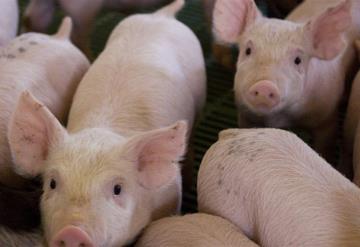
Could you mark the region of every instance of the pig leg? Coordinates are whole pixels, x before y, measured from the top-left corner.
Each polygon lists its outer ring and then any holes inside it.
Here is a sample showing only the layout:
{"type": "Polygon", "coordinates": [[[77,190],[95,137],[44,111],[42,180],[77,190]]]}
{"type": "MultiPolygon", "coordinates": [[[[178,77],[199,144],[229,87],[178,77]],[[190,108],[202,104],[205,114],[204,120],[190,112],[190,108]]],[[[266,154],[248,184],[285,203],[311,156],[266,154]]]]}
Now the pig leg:
{"type": "Polygon", "coordinates": [[[23,26],[21,32],[33,31],[38,32],[46,32],[47,29],[51,23],[53,18],[55,8],[55,4],[54,0],[32,0],[25,10],[25,13],[23,19],[23,26]]]}
{"type": "Polygon", "coordinates": [[[336,158],[335,154],[336,149],[336,145],[335,144],[337,139],[337,135],[336,134],[338,125],[337,122],[337,114],[334,114],[334,116],[330,118],[330,120],[323,124],[313,130],[314,144],[314,149],[331,164],[334,166],[335,164],[336,158]]]}
{"type": "Polygon", "coordinates": [[[86,1],[78,2],[78,4],[74,4],[72,0],[62,0],[61,3],[63,9],[64,9],[65,13],[69,15],[73,19],[74,27],[72,33],[72,39],[73,43],[87,55],[90,59],[92,56],[89,39],[92,29],[93,20],[103,5],[101,1],[92,1],[90,5],[86,1]],[[85,7],[86,11],[83,11],[85,7]],[[78,6],[81,5],[81,7],[78,6]]]}

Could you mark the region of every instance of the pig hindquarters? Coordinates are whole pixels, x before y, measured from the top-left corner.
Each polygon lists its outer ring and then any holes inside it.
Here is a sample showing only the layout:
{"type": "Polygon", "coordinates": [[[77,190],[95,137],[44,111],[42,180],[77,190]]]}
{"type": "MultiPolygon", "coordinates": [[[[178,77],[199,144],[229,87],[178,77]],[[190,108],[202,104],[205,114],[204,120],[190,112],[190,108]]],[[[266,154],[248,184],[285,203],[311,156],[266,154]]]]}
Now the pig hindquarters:
{"type": "Polygon", "coordinates": [[[206,90],[204,60],[199,41],[189,28],[174,19],[174,15],[183,5],[185,1],[179,0],[152,14],[134,15],[124,20],[115,28],[108,41],[105,49],[92,66],[81,82],[75,95],[69,117],[67,130],[65,130],[47,108],[30,94],[25,92],[18,103],[17,110],[12,116],[9,138],[17,169],[31,176],[42,174],[44,179],[44,192],[41,202],[41,209],[46,240],[50,246],[67,246],[72,243],[84,246],[120,246],[131,242],[150,221],[176,213],[179,208],[181,199],[181,180],[179,162],[184,154],[188,137],[185,120],[192,127],[195,116],[201,109],[204,103],[206,90]],[[32,145],[22,140],[29,135],[35,135],[32,145]]]}
{"type": "Polygon", "coordinates": [[[357,187],[335,170],[294,134],[286,131],[273,129],[246,129],[238,130],[234,129],[224,131],[220,133],[219,141],[208,150],[201,164],[198,179],[198,197],[199,211],[220,216],[230,221],[240,228],[248,237],[256,242],[261,246],[275,247],[280,246],[316,246],[320,247],[351,246],[358,246],[360,239],[360,223],[358,219],[360,214],[360,191],[357,187]]]}
{"type": "Polygon", "coordinates": [[[31,0],[25,11],[24,24],[26,30],[32,30],[44,33],[52,21],[55,9],[55,3],[58,2],[63,11],[73,19],[75,24],[75,27],[72,33],[72,40],[78,47],[88,55],[92,55],[89,44],[89,36],[91,32],[94,19],[100,10],[104,7],[110,9],[117,10],[124,13],[132,13],[142,10],[140,9],[155,7],[171,2],[171,0],[55,0],[31,0]]]}

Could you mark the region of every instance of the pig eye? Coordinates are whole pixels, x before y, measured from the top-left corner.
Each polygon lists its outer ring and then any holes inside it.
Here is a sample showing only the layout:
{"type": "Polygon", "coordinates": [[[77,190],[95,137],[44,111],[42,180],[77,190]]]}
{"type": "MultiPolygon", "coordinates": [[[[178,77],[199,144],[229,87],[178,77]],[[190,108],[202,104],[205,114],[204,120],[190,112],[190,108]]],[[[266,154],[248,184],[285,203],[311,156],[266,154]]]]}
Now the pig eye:
{"type": "Polygon", "coordinates": [[[246,56],[247,56],[251,55],[252,51],[250,47],[248,47],[245,51],[246,56]]]}
{"type": "Polygon", "coordinates": [[[122,185],[116,184],[113,189],[114,196],[115,195],[120,195],[122,189],[121,186],[122,185]]]}
{"type": "Polygon", "coordinates": [[[50,183],[50,187],[51,189],[55,189],[57,185],[55,180],[53,179],[51,179],[50,183]]]}
{"type": "Polygon", "coordinates": [[[301,64],[302,61],[300,57],[296,57],[294,61],[295,64],[297,65],[301,64]]]}

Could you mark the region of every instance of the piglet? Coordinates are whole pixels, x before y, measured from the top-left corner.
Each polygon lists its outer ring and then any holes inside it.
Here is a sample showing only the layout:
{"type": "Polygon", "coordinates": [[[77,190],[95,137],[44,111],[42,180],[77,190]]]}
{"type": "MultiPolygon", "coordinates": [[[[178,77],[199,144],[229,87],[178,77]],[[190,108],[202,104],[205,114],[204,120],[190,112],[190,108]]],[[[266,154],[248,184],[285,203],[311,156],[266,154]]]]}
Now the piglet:
{"type": "Polygon", "coordinates": [[[236,227],[228,221],[220,217],[201,213],[196,214],[163,218],[150,224],[145,230],[145,231],[135,246],[136,247],[216,247],[257,247],[257,245],[250,240],[236,227]]]}
{"type": "Polygon", "coordinates": [[[360,242],[360,189],[344,177],[294,134],[283,130],[275,129],[231,129],[220,132],[219,139],[207,152],[201,164],[198,179],[198,197],[199,211],[223,217],[236,225],[250,238],[262,246],[270,247],[289,246],[313,247],[358,246],[360,242]]]}
{"type": "MultiPolygon", "coordinates": [[[[34,33],[30,33],[22,35],[12,41],[0,50],[0,96],[1,94],[0,109],[1,114],[0,123],[0,182],[11,187],[22,187],[24,180],[14,173],[12,166],[12,159],[7,138],[8,124],[10,117],[14,110],[17,102],[22,91],[27,90],[41,100],[58,119],[64,124],[70,107],[70,103],[76,88],[82,77],[89,67],[89,63],[85,56],[69,41],[69,37],[72,27],[72,23],[69,18],[65,18],[58,32],[52,36],[34,33]]],[[[32,135],[27,135],[23,137],[30,145],[35,141],[32,135]]],[[[19,171],[18,171],[22,175],[26,175],[19,171]]],[[[26,149],[21,152],[27,152],[26,149]]]]}
{"type": "Polygon", "coordinates": [[[355,59],[353,45],[354,39],[360,35],[360,0],[331,0],[327,1],[307,0],[300,5],[284,20],[266,18],[261,15],[253,0],[217,0],[214,11],[214,32],[219,42],[228,43],[237,43],[240,48],[234,87],[238,115],[239,127],[263,126],[280,128],[297,127],[309,130],[314,140],[314,148],[330,161],[334,161],[334,152],[339,104],[344,92],[345,76],[351,69],[355,59]]]}
{"type": "Polygon", "coordinates": [[[65,246],[120,246],[132,242],[139,233],[150,221],[177,213],[180,207],[181,197],[181,178],[179,162],[185,153],[188,136],[187,124],[190,128],[205,102],[206,84],[204,60],[200,44],[193,32],[173,17],[184,4],[184,0],[178,0],[152,14],[134,15],[122,21],[113,31],[104,50],[81,81],[74,98],[66,131],[45,106],[28,92],[23,93],[10,123],[9,140],[17,169],[30,176],[42,174],[44,182],[41,208],[45,237],[50,247],[65,246]],[[34,136],[32,144],[23,139],[27,136],[34,136]]]}
{"type": "Polygon", "coordinates": [[[19,11],[18,4],[17,0],[2,0],[0,3],[0,47],[5,45],[9,43],[10,41],[16,37],[17,32],[18,28],[19,16],[19,11]]]}
{"type": "Polygon", "coordinates": [[[151,8],[163,5],[172,1],[173,0],[31,0],[25,11],[24,18],[24,26],[25,30],[31,30],[39,32],[45,32],[51,23],[52,21],[55,9],[56,3],[58,3],[65,13],[73,19],[75,24],[72,34],[72,40],[78,47],[88,55],[91,55],[89,43],[89,38],[92,28],[92,24],[96,16],[101,9],[104,8],[116,10],[125,13],[133,13],[145,8],[151,8]]]}

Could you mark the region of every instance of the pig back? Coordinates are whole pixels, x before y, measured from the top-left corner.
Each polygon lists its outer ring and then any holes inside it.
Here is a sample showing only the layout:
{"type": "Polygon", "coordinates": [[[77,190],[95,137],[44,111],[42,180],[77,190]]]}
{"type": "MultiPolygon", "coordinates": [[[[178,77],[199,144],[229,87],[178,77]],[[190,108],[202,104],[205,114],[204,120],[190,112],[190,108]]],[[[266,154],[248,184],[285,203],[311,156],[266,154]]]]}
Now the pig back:
{"type": "Polygon", "coordinates": [[[261,245],[272,246],[299,246],[352,246],[360,240],[359,221],[354,219],[359,213],[360,192],[358,188],[336,171],[296,136],[285,131],[272,129],[244,130],[221,131],[219,141],[211,147],[205,156],[200,168],[198,179],[198,197],[199,211],[224,217],[237,225],[248,236],[253,239],[261,245]],[[320,234],[314,239],[315,232],[320,234]],[[342,234],[338,233],[342,228],[342,234]]]}
{"type": "Polygon", "coordinates": [[[189,121],[190,127],[193,122],[196,113],[200,111],[205,101],[205,67],[199,42],[189,29],[177,21],[167,17],[151,15],[136,15],[122,21],[112,33],[104,51],[98,58],[81,83],[76,93],[69,120],[69,131],[75,131],[87,127],[106,126],[117,130],[144,131],[157,128],[171,124],[177,120],[184,119],[189,121]]]}

